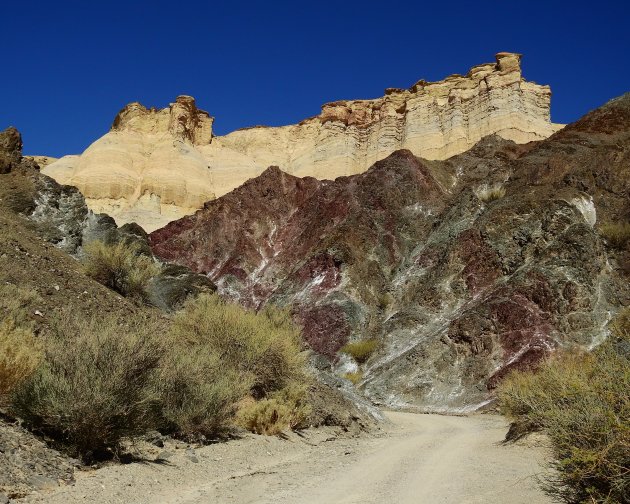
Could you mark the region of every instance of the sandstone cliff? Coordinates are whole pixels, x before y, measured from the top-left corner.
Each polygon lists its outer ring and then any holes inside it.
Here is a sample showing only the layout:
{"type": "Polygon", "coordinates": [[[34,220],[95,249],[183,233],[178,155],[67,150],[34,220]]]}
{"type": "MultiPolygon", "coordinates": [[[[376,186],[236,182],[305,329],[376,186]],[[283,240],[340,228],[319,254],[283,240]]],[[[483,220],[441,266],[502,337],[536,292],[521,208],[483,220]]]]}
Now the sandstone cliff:
{"type": "Polygon", "coordinates": [[[212,136],[212,118],[197,108],[192,97],[181,96],[165,110],[147,109],[138,103],[129,104],[116,117],[111,131],[93,144],[80,156],[67,156],[47,166],[44,172],[60,182],[78,187],[85,196],[91,209],[113,215],[119,224],[134,221],[150,231],[200,208],[204,202],[227,193],[274,164],[292,175],[328,179],[364,172],[375,162],[403,147],[425,159],[444,159],[468,149],[485,136],[492,134],[520,143],[546,138],[560,127],[550,122],[550,88],[523,80],[519,54],[498,53],[495,63],[475,66],[465,76],[453,75],[440,82],[419,81],[408,89],[387,89],[379,99],[340,101],[324,105],[320,114],[294,125],[279,127],[257,127],[236,131],[224,136],[212,136]]]}
{"type": "Polygon", "coordinates": [[[272,167],[227,195],[206,203],[203,209],[149,235],[155,254],[207,274],[217,285],[220,293],[246,306],[259,307],[272,303],[291,307],[311,348],[329,358],[337,372],[363,372],[362,388],[372,400],[394,407],[465,411],[489,400],[498,381],[512,368],[532,366],[558,346],[596,346],[606,335],[606,323],[620,306],[629,304],[630,243],[623,251],[608,247],[598,232],[599,223],[627,221],[630,210],[630,94],[604,106],[546,140],[521,146],[496,135],[484,138],[473,149],[444,161],[421,160],[407,150],[397,151],[362,174],[327,181],[295,177],[272,167]],[[364,365],[339,352],[348,341],[375,340],[378,347],[364,365]]]}

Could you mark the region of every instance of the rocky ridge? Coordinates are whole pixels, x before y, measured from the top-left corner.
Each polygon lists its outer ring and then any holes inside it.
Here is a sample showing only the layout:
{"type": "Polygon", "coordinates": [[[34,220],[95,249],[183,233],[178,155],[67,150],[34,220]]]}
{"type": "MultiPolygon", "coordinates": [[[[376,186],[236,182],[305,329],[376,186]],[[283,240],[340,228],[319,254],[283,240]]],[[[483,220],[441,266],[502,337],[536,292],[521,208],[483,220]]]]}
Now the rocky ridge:
{"type": "Polygon", "coordinates": [[[81,156],[66,156],[45,167],[44,172],[62,183],[78,187],[92,210],[112,215],[118,223],[136,222],[150,232],[201,207],[204,202],[225,194],[274,165],[293,175],[328,179],[360,173],[398,149],[407,149],[426,159],[444,159],[467,150],[482,138],[493,133],[520,144],[545,138],[561,127],[550,122],[550,88],[523,80],[518,53],[498,53],[495,62],[473,67],[465,76],[453,75],[439,82],[419,81],[408,89],[387,89],[383,97],[370,100],[346,100],[325,104],[319,115],[290,126],[245,128],[223,136],[212,136],[212,117],[197,108],[192,97],[181,96],[165,110],[148,109],[138,103],[127,105],[117,116],[110,132],[95,142],[81,156]]]}
{"type": "Polygon", "coordinates": [[[521,145],[494,135],[481,140],[473,149],[444,161],[420,159],[408,150],[396,151],[364,173],[330,181],[296,177],[273,167],[221,198],[206,203],[203,209],[149,235],[155,254],[211,277],[222,294],[256,309],[269,302],[292,307],[310,346],[322,355],[338,373],[363,372],[360,388],[375,402],[394,407],[439,411],[467,411],[492,400],[492,390],[509,369],[531,367],[559,346],[594,347],[606,337],[606,324],[619,306],[630,304],[626,252],[607,247],[598,232],[598,223],[626,221],[630,215],[630,96],[625,94],[543,141],[521,145]],[[376,340],[378,348],[363,366],[339,351],[349,341],[376,340]]]}

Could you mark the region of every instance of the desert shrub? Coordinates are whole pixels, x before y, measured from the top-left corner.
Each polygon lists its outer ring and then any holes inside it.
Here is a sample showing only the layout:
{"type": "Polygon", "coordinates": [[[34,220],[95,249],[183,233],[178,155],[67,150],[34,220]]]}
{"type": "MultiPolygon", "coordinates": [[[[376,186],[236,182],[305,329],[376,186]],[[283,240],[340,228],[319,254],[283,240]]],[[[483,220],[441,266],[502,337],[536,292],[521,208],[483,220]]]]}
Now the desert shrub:
{"type": "Polygon", "coordinates": [[[485,203],[488,203],[497,200],[501,199],[505,196],[506,192],[505,188],[499,185],[494,185],[492,186],[485,186],[478,189],[475,192],[478,199],[485,203]]]}
{"type": "Polygon", "coordinates": [[[614,223],[609,223],[603,224],[600,228],[600,233],[606,240],[609,245],[614,248],[621,249],[625,248],[630,241],[630,222],[618,222],[614,223]]]}
{"type": "Polygon", "coordinates": [[[34,324],[32,317],[37,303],[41,302],[41,298],[34,290],[16,286],[10,283],[1,283],[0,288],[0,407],[6,406],[11,393],[19,384],[33,373],[41,359],[41,350],[33,333],[34,324]]]}
{"type": "Polygon", "coordinates": [[[392,305],[394,301],[394,297],[393,296],[390,292],[386,292],[379,296],[378,301],[379,308],[382,310],[386,310],[392,305]]]}
{"type": "Polygon", "coordinates": [[[207,348],[187,348],[175,345],[165,357],[163,366],[160,373],[159,392],[161,404],[161,412],[166,430],[178,436],[193,441],[200,441],[220,435],[228,430],[234,419],[237,403],[247,395],[252,377],[242,375],[235,370],[223,366],[219,356],[207,348]]]}
{"type": "Polygon", "coordinates": [[[257,401],[251,401],[239,410],[237,420],[239,425],[257,434],[274,435],[288,429],[296,429],[305,427],[312,408],[307,404],[307,389],[304,384],[293,383],[276,392],[271,393],[267,398],[257,401]]]}
{"type": "Polygon", "coordinates": [[[251,391],[255,398],[265,397],[268,393],[279,390],[291,382],[304,380],[304,357],[301,352],[300,330],[294,325],[288,312],[272,307],[266,308],[257,313],[245,310],[240,306],[225,301],[215,295],[204,294],[186,303],[185,308],[175,316],[172,328],[172,336],[175,341],[194,347],[208,349],[218,356],[224,369],[233,369],[242,375],[251,377],[251,391]]]}
{"type": "Polygon", "coordinates": [[[139,316],[124,322],[110,315],[85,320],[65,315],[53,323],[45,343],[44,361],[36,371],[16,389],[13,395],[12,410],[33,428],[48,435],[87,461],[107,453],[110,448],[115,448],[122,438],[142,433],[157,426],[159,398],[155,390],[154,381],[163,353],[163,347],[155,337],[160,331],[154,322],[139,316]]]}
{"type": "Polygon", "coordinates": [[[552,470],[544,479],[544,489],[558,500],[569,503],[596,502],[616,503],[627,502],[630,494],[630,391],[630,316],[626,311],[613,326],[613,336],[592,353],[567,353],[544,363],[537,372],[516,372],[510,375],[499,388],[499,400],[502,411],[515,422],[516,429],[510,429],[521,434],[541,429],[550,439],[553,456],[550,466],[552,470]]]}
{"type": "Polygon", "coordinates": [[[142,299],[146,299],[146,288],[150,279],[159,274],[159,266],[149,257],[140,253],[140,247],[136,244],[121,241],[115,244],[107,244],[100,241],[93,241],[84,246],[84,256],[82,261],[85,274],[102,284],[114,290],[124,296],[142,299]]]}
{"type": "Polygon", "coordinates": [[[218,434],[236,420],[234,414],[237,403],[241,404],[236,422],[255,432],[271,434],[287,428],[295,428],[308,413],[305,392],[308,381],[305,372],[305,360],[301,350],[300,332],[293,323],[289,312],[270,306],[257,313],[225,301],[213,294],[203,294],[189,301],[175,317],[170,332],[171,348],[176,348],[181,360],[172,364],[161,382],[172,384],[166,388],[164,413],[173,430],[187,437],[205,437],[218,434]],[[249,404],[243,405],[243,398],[250,397],[249,404]]]}
{"type": "Polygon", "coordinates": [[[356,385],[360,383],[363,378],[363,372],[359,371],[355,372],[348,372],[344,374],[344,378],[345,378],[350,381],[353,385],[356,385]]]}
{"type": "Polygon", "coordinates": [[[353,357],[357,363],[361,364],[365,363],[379,346],[379,340],[373,339],[366,340],[348,343],[341,348],[340,351],[353,357]]]}
{"type": "Polygon", "coordinates": [[[16,327],[27,328],[32,328],[32,318],[35,308],[42,300],[36,291],[28,288],[20,287],[10,283],[2,283],[0,286],[0,317],[8,318],[13,321],[16,327]]]}
{"type": "Polygon", "coordinates": [[[41,361],[41,350],[31,330],[23,327],[18,327],[13,319],[8,318],[0,323],[0,407],[6,406],[12,391],[33,373],[41,361]]]}

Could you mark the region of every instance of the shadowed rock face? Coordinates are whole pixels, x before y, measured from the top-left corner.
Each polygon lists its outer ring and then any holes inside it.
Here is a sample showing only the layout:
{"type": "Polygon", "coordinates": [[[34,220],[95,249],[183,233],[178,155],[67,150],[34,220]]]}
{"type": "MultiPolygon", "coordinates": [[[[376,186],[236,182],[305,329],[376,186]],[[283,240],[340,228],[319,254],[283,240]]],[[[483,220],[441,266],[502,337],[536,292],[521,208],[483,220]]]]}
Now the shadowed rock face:
{"type": "Polygon", "coordinates": [[[382,344],[364,366],[363,390],[372,400],[394,407],[417,407],[429,410],[468,410],[487,401],[499,380],[512,368],[532,366],[560,345],[594,346],[606,336],[605,325],[618,306],[630,302],[627,279],[619,267],[626,253],[608,250],[597,232],[596,223],[628,219],[630,171],[630,95],[624,95],[542,142],[519,145],[495,136],[487,137],[467,152],[444,161],[425,161],[404,150],[395,152],[363,174],[326,181],[295,177],[273,168],[193,214],[149,235],[155,254],[204,273],[217,284],[221,293],[256,309],[269,302],[292,306],[309,344],[341,370],[357,367],[337,352],[348,340],[377,338],[382,344]]]}

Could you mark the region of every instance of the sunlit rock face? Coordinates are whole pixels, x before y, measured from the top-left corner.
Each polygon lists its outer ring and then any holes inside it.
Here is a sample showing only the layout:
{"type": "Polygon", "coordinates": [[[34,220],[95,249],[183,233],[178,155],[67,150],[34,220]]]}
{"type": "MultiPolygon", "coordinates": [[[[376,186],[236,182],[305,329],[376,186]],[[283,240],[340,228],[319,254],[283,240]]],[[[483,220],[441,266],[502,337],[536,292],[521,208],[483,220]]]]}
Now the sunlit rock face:
{"type": "Polygon", "coordinates": [[[419,81],[408,89],[387,89],[384,96],[378,99],[341,101],[325,104],[320,114],[294,125],[279,127],[256,127],[239,130],[224,136],[212,136],[213,118],[197,108],[192,97],[181,96],[165,110],[148,109],[138,103],[129,104],[117,116],[110,132],[95,142],[81,156],[67,156],[45,167],[44,172],[62,183],[77,186],[85,196],[91,209],[113,215],[119,224],[134,221],[150,231],[200,208],[204,202],[227,193],[272,165],[296,176],[328,179],[365,172],[373,164],[399,149],[409,149],[414,155],[431,160],[440,160],[465,151],[487,135],[494,134],[519,144],[546,138],[561,126],[550,123],[550,87],[525,81],[521,76],[520,54],[498,53],[496,62],[473,67],[465,76],[453,75],[439,82],[419,81]]]}
{"type": "Polygon", "coordinates": [[[253,309],[272,303],[291,308],[308,344],[340,372],[350,369],[347,356],[340,358],[339,349],[350,340],[376,339],[380,345],[364,366],[361,390],[374,401],[393,407],[441,411],[468,411],[489,400],[497,383],[512,369],[533,366],[556,348],[576,345],[590,349],[606,337],[606,324],[620,306],[630,304],[630,252],[608,248],[598,233],[598,222],[621,222],[630,215],[630,100],[629,94],[606,105],[545,140],[521,145],[494,135],[485,138],[471,149],[447,160],[422,160],[408,150],[396,151],[363,173],[324,181],[311,177],[299,178],[273,167],[230,193],[206,203],[201,211],[172,223],[150,235],[151,248],[159,256],[208,275],[221,294],[253,309]]]}
{"type": "Polygon", "coordinates": [[[114,216],[118,223],[136,222],[148,229],[153,229],[169,221],[191,213],[214,195],[206,161],[196,147],[207,144],[212,140],[212,118],[205,112],[197,109],[193,98],[181,96],[167,108],[160,110],[148,109],[138,103],[132,103],[121,110],[115,119],[111,131],[94,143],[81,156],[67,156],[45,167],[43,172],[61,183],[76,186],[83,194],[90,209],[114,216]]]}

